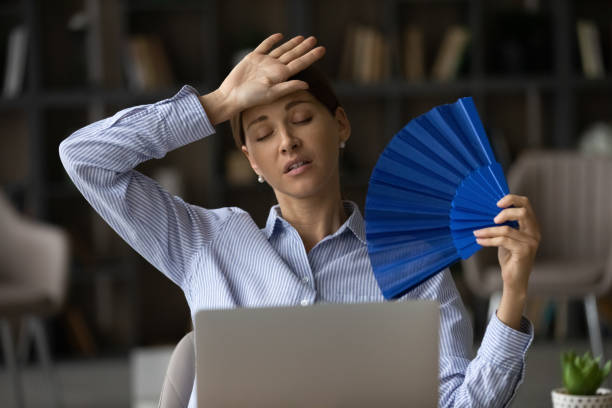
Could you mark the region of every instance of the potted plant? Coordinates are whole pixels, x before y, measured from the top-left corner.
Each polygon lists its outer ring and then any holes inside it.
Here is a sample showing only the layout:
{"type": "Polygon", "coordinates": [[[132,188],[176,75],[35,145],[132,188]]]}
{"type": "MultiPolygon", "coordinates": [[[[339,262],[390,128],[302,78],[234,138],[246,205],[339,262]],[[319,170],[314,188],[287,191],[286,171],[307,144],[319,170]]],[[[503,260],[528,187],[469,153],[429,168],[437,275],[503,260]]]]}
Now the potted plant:
{"type": "Polygon", "coordinates": [[[589,407],[608,408],[612,408],[612,390],[605,388],[599,387],[609,374],[612,365],[612,361],[608,361],[603,367],[600,366],[601,356],[594,359],[588,350],[583,356],[577,356],[572,350],[561,354],[562,378],[564,388],[559,388],[552,390],[552,399],[554,408],[584,408],[589,407]]]}

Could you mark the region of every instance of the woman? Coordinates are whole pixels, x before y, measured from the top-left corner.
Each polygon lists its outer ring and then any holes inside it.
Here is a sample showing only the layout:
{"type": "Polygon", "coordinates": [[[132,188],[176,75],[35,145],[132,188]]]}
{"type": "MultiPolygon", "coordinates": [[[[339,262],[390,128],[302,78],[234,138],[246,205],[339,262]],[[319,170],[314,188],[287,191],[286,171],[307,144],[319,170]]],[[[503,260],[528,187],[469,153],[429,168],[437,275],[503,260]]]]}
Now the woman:
{"type": "MultiPolygon", "coordinates": [[[[193,317],[198,309],[273,306],[335,302],[384,301],[372,273],[367,253],[363,218],[354,202],[341,200],[338,171],[338,154],[349,138],[351,128],[344,109],[338,105],[332,91],[307,68],[324,55],[324,47],[315,47],[316,38],[296,37],[275,48],[282,35],[277,33],[266,39],[235,67],[215,92],[200,96],[191,86],[185,86],[173,97],[153,104],[131,107],[76,131],[60,145],[60,155],[67,172],[88,201],[128,244],[183,289],[193,317]],[[231,118],[235,138],[260,181],[266,181],[273,189],[279,204],[271,208],[265,228],[259,229],[247,212],[235,207],[208,209],[188,204],[163,190],[157,183],[132,169],[149,158],[160,158],[171,150],[215,133],[213,126],[231,118]],[[302,75],[311,82],[297,79],[302,75]]],[[[472,326],[447,268],[401,297],[436,299],[441,303],[440,376],[440,406],[504,406],[511,400],[524,375],[524,356],[533,336],[530,322],[522,316],[530,270],[539,240],[539,229],[527,197],[508,195],[498,203],[503,209],[494,221],[518,220],[520,228],[494,227],[475,232],[482,246],[497,246],[504,284],[501,304],[490,322],[477,356],[472,359],[472,326]]],[[[189,406],[195,406],[194,393],[189,406]]]]}

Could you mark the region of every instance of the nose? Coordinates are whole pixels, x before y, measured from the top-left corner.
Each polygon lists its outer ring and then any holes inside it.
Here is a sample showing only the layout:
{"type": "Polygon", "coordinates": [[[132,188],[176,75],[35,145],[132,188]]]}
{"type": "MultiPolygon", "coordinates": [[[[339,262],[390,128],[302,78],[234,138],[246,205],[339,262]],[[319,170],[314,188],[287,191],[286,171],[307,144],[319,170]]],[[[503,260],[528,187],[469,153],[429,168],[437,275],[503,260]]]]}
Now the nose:
{"type": "Polygon", "coordinates": [[[280,148],[282,153],[287,153],[292,151],[296,149],[300,146],[300,140],[292,135],[286,128],[283,128],[281,132],[281,139],[280,148]]]}

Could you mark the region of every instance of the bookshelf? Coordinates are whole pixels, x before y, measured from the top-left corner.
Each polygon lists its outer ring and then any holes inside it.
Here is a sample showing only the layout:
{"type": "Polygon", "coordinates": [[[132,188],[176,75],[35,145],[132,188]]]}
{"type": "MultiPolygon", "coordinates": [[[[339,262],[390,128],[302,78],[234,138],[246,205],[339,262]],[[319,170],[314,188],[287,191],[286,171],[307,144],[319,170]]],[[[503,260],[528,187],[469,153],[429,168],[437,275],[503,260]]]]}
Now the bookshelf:
{"type": "MultiPolygon", "coordinates": [[[[130,0],[61,0],[62,6],[39,0],[9,0],[0,4],[0,66],[4,68],[9,29],[23,23],[30,33],[23,91],[13,98],[0,98],[0,122],[6,131],[1,138],[0,183],[21,210],[38,218],[66,226],[76,243],[75,270],[91,270],[91,277],[74,280],[95,294],[97,276],[108,276],[112,282],[122,282],[137,295],[117,301],[130,305],[134,331],[116,344],[133,345],[153,336],[159,342],[172,336],[147,329],[154,324],[141,309],[148,306],[146,287],[169,296],[179,323],[169,323],[177,337],[188,314],[180,304],[183,295],[168,281],[157,281],[158,274],[104,227],[64,174],[57,152],[58,143],[74,130],[129,106],[150,103],[172,96],[186,83],[205,93],[213,90],[231,69],[234,52],[255,45],[272,32],[283,32],[286,39],[298,34],[315,35],[328,52],[318,64],[333,80],[334,87],[351,120],[353,132],[342,161],[343,194],[363,206],[369,174],[378,156],[393,134],[412,118],[441,103],[452,102],[462,96],[472,95],[503,164],[509,165],[524,148],[532,146],[563,148],[575,146],[579,133],[595,121],[609,120],[612,107],[610,67],[612,60],[612,11],[603,0],[518,1],[450,0],[267,0],[255,2],[244,0],[208,1],[130,0]],[[373,27],[389,41],[388,75],[370,84],[344,78],[341,71],[347,28],[353,22],[373,27]],[[152,89],[134,89],[126,69],[130,36],[158,34],[172,68],[172,83],[152,89]],[[599,26],[606,74],[602,79],[586,79],[582,74],[575,27],[578,18],[592,19],[599,26]],[[445,81],[430,80],[430,73],[448,26],[461,25],[470,31],[470,41],[454,77],[445,81]],[[424,78],[405,80],[404,38],[402,34],[408,25],[422,27],[424,78]],[[116,269],[126,273],[107,273],[110,259],[116,269]],[[88,24],[78,18],[90,16],[88,24]]],[[[270,189],[256,182],[243,186],[226,183],[225,156],[234,147],[228,122],[217,126],[217,135],[169,153],[164,159],[145,163],[138,169],[153,177],[161,166],[175,167],[182,178],[185,200],[208,207],[235,205],[247,209],[262,226],[275,199],[270,189]]],[[[87,299],[72,299],[78,308],[87,299]]]]}

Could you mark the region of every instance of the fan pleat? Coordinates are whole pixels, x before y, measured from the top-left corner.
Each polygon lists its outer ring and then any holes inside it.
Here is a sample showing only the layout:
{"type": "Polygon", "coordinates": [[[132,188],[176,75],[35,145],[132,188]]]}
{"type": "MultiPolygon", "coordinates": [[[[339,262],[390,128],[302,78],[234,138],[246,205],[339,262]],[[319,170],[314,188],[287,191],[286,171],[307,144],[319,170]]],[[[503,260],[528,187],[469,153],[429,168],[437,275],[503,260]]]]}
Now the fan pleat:
{"type": "Polygon", "coordinates": [[[429,278],[452,262],[455,256],[454,252],[454,248],[448,248],[444,256],[440,257],[440,251],[435,257],[432,255],[420,258],[416,261],[410,261],[393,265],[387,270],[380,273],[379,283],[387,289],[385,292],[387,298],[397,298],[415,286],[429,278]]]}
{"type": "Polygon", "coordinates": [[[427,261],[444,259],[449,256],[456,255],[456,249],[453,241],[449,239],[445,239],[442,243],[434,247],[424,242],[413,242],[409,245],[403,246],[388,250],[377,252],[373,252],[371,256],[374,261],[381,261],[384,266],[378,271],[382,273],[392,271],[396,267],[400,265],[405,265],[416,264],[422,267],[428,267],[427,261]]]}
{"type": "Polygon", "coordinates": [[[398,137],[392,140],[393,144],[403,142],[413,146],[426,154],[439,159],[439,163],[459,175],[463,176],[471,171],[466,162],[457,157],[454,149],[446,143],[441,143],[433,136],[427,133],[416,121],[412,126],[407,127],[398,133],[398,137]]]}
{"type": "MultiPolygon", "coordinates": [[[[415,193],[414,195],[405,194],[409,197],[405,201],[405,206],[400,208],[406,208],[406,205],[416,209],[421,210],[426,213],[439,210],[444,210],[448,208],[448,201],[434,198],[428,195],[415,193]]],[[[372,196],[372,205],[378,208],[388,208],[392,209],[401,205],[402,201],[398,194],[403,191],[393,188],[392,186],[376,185],[375,188],[380,190],[377,194],[372,196]],[[383,192],[388,194],[387,198],[383,194],[383,192]]]]}
{"type": "Polygon", "coordinates": [[[412,242],[419,242],[426,241],[430,243],[438,243],[442,240],[448,240],[448,228],[440,228],[421,231],[417,234],[408,232],[398,231],[400,232],[367,233],[367,238],[369,250],[376,251],[385,250],[388,246],[392,246],[399,243],[404,244],[408,244],[412,242]]]}
{"type": "MultiPolygon", "coordinates": [[[[440,175],[433,170],[439,170],[434,162],[428,161],[423,164],[412,160],[405,160],[401,162],[402,156],[392,150],[385,152],[385,160],[379,168],[382,171],[393,174],[401,178],[407,178],[417,183],[434,186],[442,185],[440,187],[445,189],[442,191],[453,191],[460,179],[451,173],[446,171],[440,175]]],[[[413,149],[412,153],[416,154],[413,149]]]]}
{"type": "Polygon", "coordinates": [[[441,184],[434,186],[428,185],[425,183],[418,183],[414,181],[405,179],[384,171],[375,168],[370,180],[370,185],[374,184],[383,188],[389,188],[391,192],[398,194],[407,194],[414,193],[451,201],[457,191],[449,185],[447,186],[441,184]]]}
{"type": "Polygon", "coordinates": [[[416,257],[421,256],[424,248],[431,247],[438,247],[446,245],[447,246],[451,244],[448,238],[448,232],[445,234],[441,234],[436,231],[432,231],[432,237],[427,241],[427,245],[424,246],[422,239],[414,239],[411,241],[404,242],[402,241],[388,242],[383,245],[379,244],[375,247],[370,248],[371,254],[376,254],[382,259],[388,260],[393,259],[392,254],[396,253],[399,250],[403,251],[402,254],[412,254],[412,257],[416,257]]]}
{"type": "MultiPolygon", "coordinates": [[[[470,127],[464,131],[464,135],[476,135],[479,145],[473,149],[475,151],[484,154],[487,160],[486,164],[490,165],[496,162],[494,155],[482,124],[479,117],[475,106],[471,97],[466,98],[462,98],[458,100],[457,107],[462,109],[463,115],[466,119],[466,123],[469,123],[470,127]]],[[[469,140],[473,139],[471,136],[469,140]]]]}
{"type": "MultiPolygon", "coordinates": [[[[451,104],[438,106],[409,122],[394,136],[380,156],[371,174],[366,201],[366,241],[374,275],[386,299],[398,297],[459,259],[466,259],[482,247],[475,241],[474,230],[494,226],[493,218],[502,210],[495,204],[509,192],[502,168],[496,161],[472,99],[468,97],[451,104]]],[[[516,221],[504,224],[518,227],[516,221]]]]}
{"type": "Polygon", "coordinates": [[[441,142],[447,147],[449,151],[454,152],[456,160],[460,160],[466,163],[466,167],[471,169],[478,167],[478,163],[462,143],[452,128],[446,123],[442,121],[439,112],[435,109],[430,112],[432,116],[431,118],[420,118],[415,119],[422,128],[434,138],[435,138],[441,142]]]}

